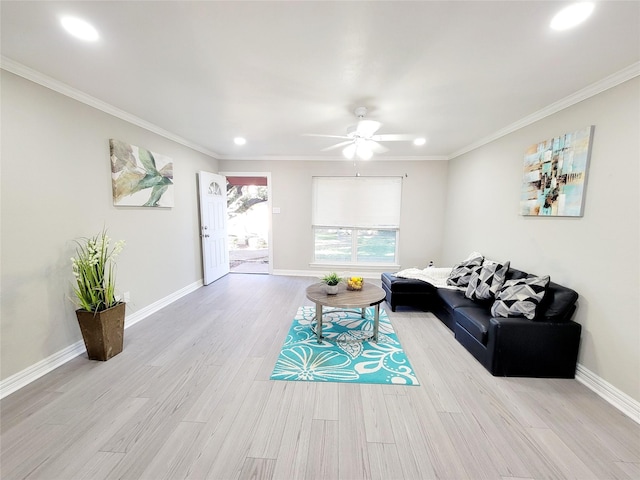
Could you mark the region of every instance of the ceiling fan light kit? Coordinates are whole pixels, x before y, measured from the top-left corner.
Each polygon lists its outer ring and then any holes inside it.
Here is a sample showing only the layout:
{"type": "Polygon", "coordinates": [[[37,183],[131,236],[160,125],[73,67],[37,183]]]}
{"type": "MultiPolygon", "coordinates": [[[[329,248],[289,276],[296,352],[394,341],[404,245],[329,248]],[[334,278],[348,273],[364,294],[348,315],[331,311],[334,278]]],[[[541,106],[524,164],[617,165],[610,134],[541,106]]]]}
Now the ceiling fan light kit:
{"type": "MultiPolygon", "coordinates": [[[[323,137],[344,139],[346,140],[322,149],[322,151],[327,151],[343,147],[342,153],[345,158],[351,160],[357,156],[360,160],[370,160],[374,153],[381,154],[390,150],[378,142],[391,141],[416,141],[415,135],[403,134],[375,134],[383,124],[374,120],[369,120],[364,118],[368,111],[366,107],[360,106],[355,109],[354,113],[358,119],[358,123],[347,128],[347,135],[341,135],[306,134],[306,135],[323,137]]],[[[421,145],[425,143],[416,143],[416,145],[421,145]]]]}
{"type": "Polygon", "coordinates": [[[352,143],[343,149],[342,152],[345,158],[352,160],[355,156],[356,150],[357,148],[355,143],[352,143]]]}
{"type": "Polygon", "coordinates": [[[369,146],[367,141],[361,138],[358,138],[352,143],[346,147],[342,151],[342,152],[346,159],[352,160],[356,156],[362,160],[369,160],[373,157],[373,152],[369,146]]]}

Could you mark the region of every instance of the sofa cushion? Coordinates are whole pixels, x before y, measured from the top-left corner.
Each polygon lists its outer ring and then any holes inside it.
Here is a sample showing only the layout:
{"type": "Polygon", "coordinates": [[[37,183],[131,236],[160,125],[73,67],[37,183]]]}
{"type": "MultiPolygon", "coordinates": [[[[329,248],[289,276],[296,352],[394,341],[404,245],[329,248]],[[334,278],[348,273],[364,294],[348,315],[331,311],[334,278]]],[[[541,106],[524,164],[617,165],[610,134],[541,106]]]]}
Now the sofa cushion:
{"type": "Polygon", "coordinates": [[[491,316],[488,309],[479,307],[475,307],[460,307],[455,309],[454,314],[454,319],[457,324],[462,327],[473,337],[486,346],[491,316]]]}
{"type": "Polygon", "coordinates": [[[503,264],[493,262],[489,263],[485,262],[479,267],[475,267],[472,274],[465,292],[466,297],[473,300],[489,300],[494,298],[503,285],[506,279],[506,274],[509,269],[510,261],[503,264]]]}
{"type": "Polygon", "coordinates": [[[447,280],[447,285],[456,286],[464,286],[468,285],[474,267],[481,266],[483,261],[483,256],[476,256],[455,265],[452,270],[447,280]]]}
{"type": "Polygon", "coordinates": [[[550,280],[550,276],[538,277],[531,276],[523,279],[505,281],[503,286],[496,296],[496,300],[491,307],[491,314],[496,317],[506,317],[523,316],[531,320],[535,318],[537,307],[543,299],[550,280]]]}
{"type": "Polygon", "coordinates": [[[469,299],[465,297],[464,292],[460,290],[456,290],[440,288],[436,291],[438,296],[446,306],[450,310],[461,307],[479,307],[474,301],[469,299]]]}
{"type": "Polygon", "coordinates": [[[391,273],[382,273],[381,276],[382,283],[386,285],[391,292],[398,293],[430,293],[435,291],[436,287],[426,282],[420,280],[403,278],[397,277],[391,273]]]}

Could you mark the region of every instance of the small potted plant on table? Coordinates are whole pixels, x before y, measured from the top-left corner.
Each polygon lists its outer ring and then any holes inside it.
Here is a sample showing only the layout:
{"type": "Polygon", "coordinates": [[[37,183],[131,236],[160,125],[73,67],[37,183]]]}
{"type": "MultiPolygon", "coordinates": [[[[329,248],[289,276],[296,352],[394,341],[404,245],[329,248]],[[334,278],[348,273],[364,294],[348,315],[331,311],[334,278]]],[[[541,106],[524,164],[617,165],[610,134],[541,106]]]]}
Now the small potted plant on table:
{"type": "Polygon", "coordinates": [[[326,284],[326,293],[330,295],[337,294],[338,292],[339,284],[342,280],[340,276],[339,277],[337,273],[333,272],[324,276],[321,280],[321,282],[326,284]]]}
{"type": "Polygon", "coordinates": [[[105,361],[121,352],[123,347],[125,304],[115,297],[115,259],[124,246],[124,241],[116,242],[114,246],[110,248],[110,239],[104,230],[100,234],[77,241],[76,257],[71,258],[73,273],[76,278],[76,285],[74,289],[76,303],[79,308],[76,313],[89,359],[105,361]]]}

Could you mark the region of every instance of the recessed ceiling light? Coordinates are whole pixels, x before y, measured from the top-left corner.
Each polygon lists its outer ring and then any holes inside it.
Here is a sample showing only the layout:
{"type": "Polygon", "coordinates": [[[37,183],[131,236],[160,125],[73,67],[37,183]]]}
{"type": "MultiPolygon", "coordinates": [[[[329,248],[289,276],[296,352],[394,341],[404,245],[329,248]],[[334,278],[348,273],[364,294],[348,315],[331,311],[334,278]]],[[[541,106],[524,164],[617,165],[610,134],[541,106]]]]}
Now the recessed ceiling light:
{"type": "Polygon", "coordinates": [[[425,145],[426,141],[426,139],[421,137],[422,138],[416,138],[413,142],[414,145],[419,146],[425,145]]]}
{"type": "Polygon", "coordinates": [[[234,139],[234,143],[239,146],[247,144],[246,143],[246,139],[242,137],[235,137],[234,139]]]}
{"type": "Polygon", "coordinates": [[[92,25],[85,21],[76,17],[66,16],[60,19],[62,25],[68,33],[79,39],[86,41],[96,41],[100,38],[98,32],[92,25]]]}
{"type": "Polygon", "coordinates": [[[594,10],[595,4],[592,2],[579,2],[570,5],[559,11],[553,18],[550,24],[550,27],[555,30],[565,30],[573,27],[579,24],[588,18],[594,10]]]}

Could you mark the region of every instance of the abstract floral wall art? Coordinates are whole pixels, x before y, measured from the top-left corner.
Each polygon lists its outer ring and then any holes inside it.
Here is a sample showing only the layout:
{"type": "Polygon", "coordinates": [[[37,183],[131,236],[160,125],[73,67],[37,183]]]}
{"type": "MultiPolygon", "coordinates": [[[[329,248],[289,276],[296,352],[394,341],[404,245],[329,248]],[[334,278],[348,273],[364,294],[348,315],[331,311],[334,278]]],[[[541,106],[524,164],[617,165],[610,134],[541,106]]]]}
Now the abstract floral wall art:
{"type": "Polygon", "coordinates": [[[173,179],[173,163],[171,158],[147,150],[118,140],[110,139],[110,154],[112,177],[113,203],[117,206],[174,207],[173,190],[174,186],[173,179]]]}
{"type": "Polygon", "coordinates": [[[593,137],[594,125],[550,139],[530,146],[526,151],[524,158],[524,168],[520,206],[520,215],[531,216],[559,216],[578,217],[583,215],[584,199],[589,161],[593,137]]]}

